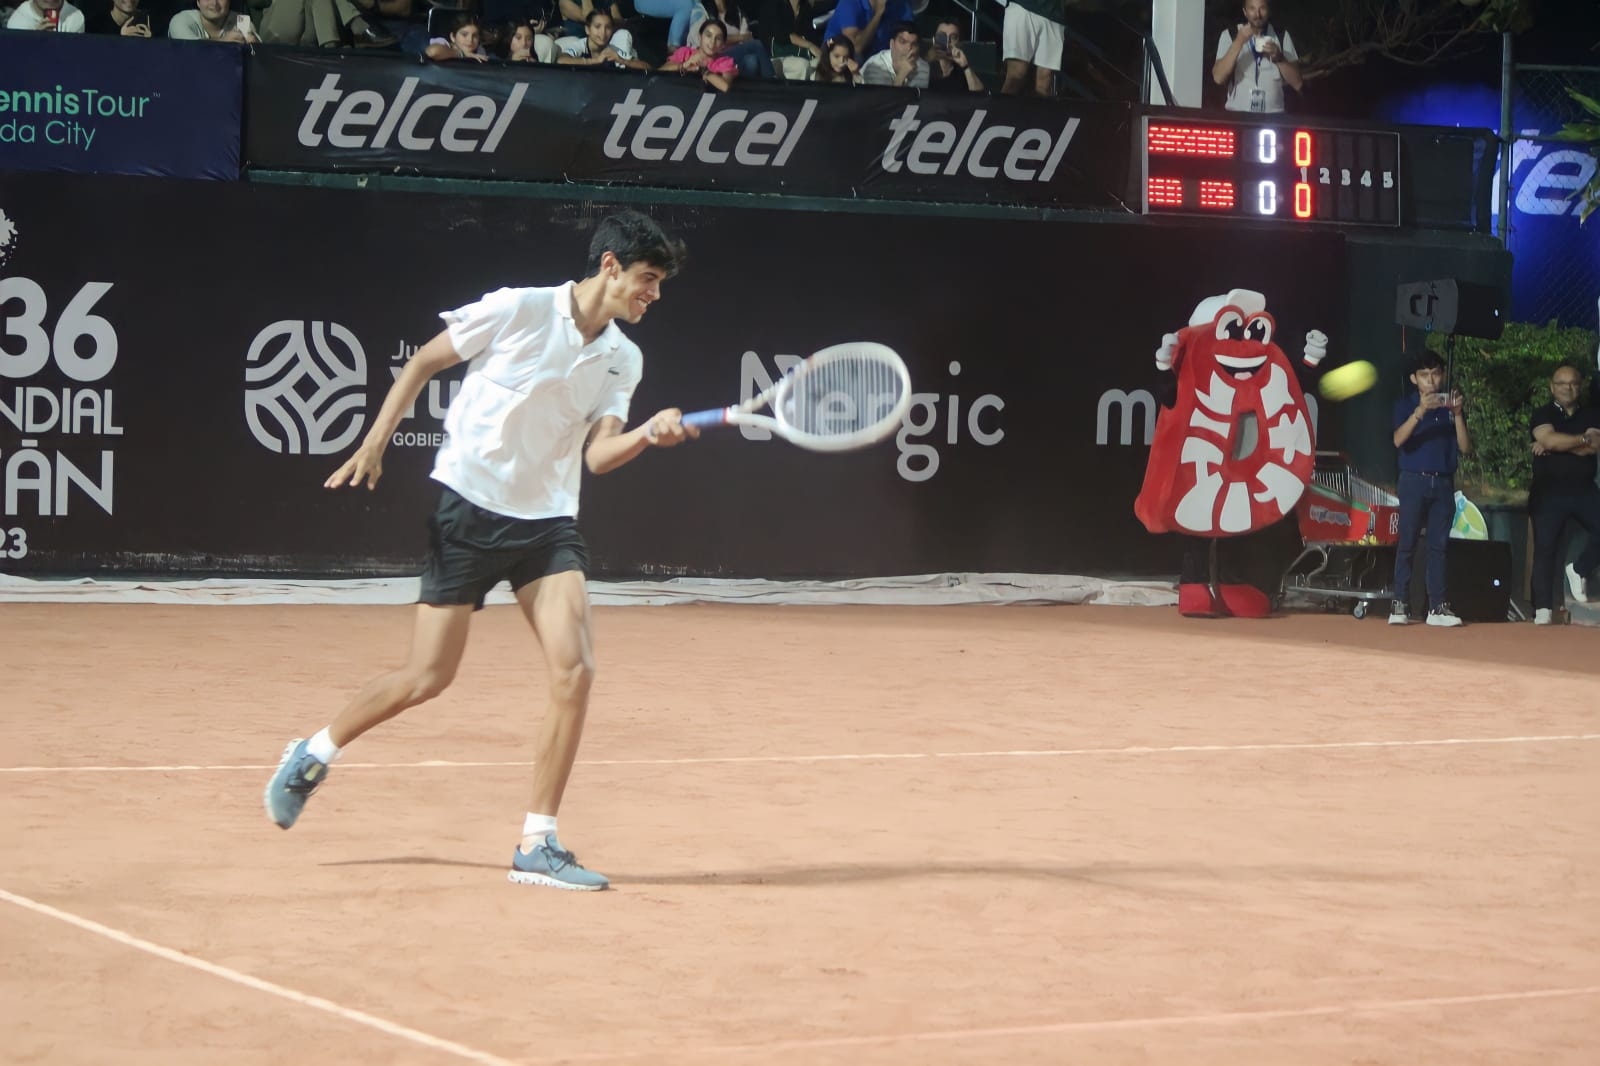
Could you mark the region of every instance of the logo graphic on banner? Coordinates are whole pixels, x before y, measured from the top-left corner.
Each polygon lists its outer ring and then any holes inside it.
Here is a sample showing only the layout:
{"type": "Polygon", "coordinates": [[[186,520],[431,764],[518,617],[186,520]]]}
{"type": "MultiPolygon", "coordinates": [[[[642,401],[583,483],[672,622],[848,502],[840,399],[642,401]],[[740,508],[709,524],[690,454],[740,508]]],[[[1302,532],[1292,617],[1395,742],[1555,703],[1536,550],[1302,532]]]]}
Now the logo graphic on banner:
{"type": "Polygon", "coordinates": [[[14,223],[6,216],[4,212],[0,210],[0,267],[4,267],[15,252],[17,233],[14,223]]]}
{"type": "Polygon", "coordinates": [[[280,319],[261,330],[253,340],[246,358],[245,414],[253,436],[264,447],[276,453],[320,455],[338,452],[352,443],[365,424],[366,356],[356,336],[341,324],[280,319]]]}
{"type": "Polygon", "coordinates": [[[195,48],[188,41],[149,40],[130,47],[126,39],[96,34],[0,33],[0,151],[7,169],[130,174],[230,180],[238,178],[243,106],[243,50],[195,48]]]}

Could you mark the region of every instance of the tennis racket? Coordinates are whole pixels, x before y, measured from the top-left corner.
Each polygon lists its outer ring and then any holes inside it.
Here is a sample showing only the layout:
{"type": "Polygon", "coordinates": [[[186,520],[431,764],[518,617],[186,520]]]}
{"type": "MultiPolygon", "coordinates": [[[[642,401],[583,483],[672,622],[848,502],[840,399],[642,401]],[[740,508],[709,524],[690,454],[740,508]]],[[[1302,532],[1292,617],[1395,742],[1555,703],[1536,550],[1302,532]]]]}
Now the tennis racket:
{"type": "Polygon", "coordinates": [[[684,414],[682,424],[702,429],[728,425],[760,426],[802,448],[823,452],[855,450],[875,444],[893,433],[908,410],[913,393],[909,373],[900,355],[883,345],[866,341],[830,346],[807,357],[766,390],[739,405],[684,414]],[[757,413],[768,406],[772,415],[757,413]]]}

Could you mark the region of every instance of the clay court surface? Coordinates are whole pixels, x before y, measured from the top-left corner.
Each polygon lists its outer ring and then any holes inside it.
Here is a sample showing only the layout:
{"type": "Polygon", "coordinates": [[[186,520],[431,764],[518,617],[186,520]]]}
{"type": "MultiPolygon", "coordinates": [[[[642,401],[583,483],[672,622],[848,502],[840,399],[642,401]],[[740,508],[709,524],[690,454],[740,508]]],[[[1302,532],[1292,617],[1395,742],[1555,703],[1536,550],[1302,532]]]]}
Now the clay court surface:
{"type": "Polygon", "coordinates": [[[0,1061],[59,1064],[483,1063],[812,1064],[1585,1064],[1600,1056],[1600,634],[1589,628],[1480,625],[1453,632],[1318,614],[1256,622],[1180,620],[1172,608],[679,606],[596,609],[599,673],[586,742],[561,815],[562,839],[615,886],[598,895],[510,885],[504,875],[526,805],[533,726],[543,709],[543,667],[514,607],[481,613],[456,687],[351,746],[292,833],[267,823],[259,794],[286,741],[324,725],[348,694],[407,647],[410,608],[6,604],[0,611],[0,945],[0,1061]]]}

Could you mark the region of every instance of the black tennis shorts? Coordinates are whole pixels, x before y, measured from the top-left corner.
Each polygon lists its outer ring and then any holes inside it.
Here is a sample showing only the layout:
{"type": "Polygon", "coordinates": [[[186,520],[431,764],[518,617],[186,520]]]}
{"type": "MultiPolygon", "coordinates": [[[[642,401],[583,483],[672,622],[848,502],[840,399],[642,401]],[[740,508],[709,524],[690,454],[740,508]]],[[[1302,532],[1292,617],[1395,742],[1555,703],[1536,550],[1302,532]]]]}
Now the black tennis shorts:
{"type": "Polygon", "coordinates": [[[429,547],[421,579],[419,603],[438,606],[473,604],[475,610],[482,609],[488,592],[501,581],[509,581],[513,591],[548,575],[575,570],[587,575],[591,564],[587,549],[573,518],[521,519],[501,515],[476,506],[445,486],[434,513],[429,520],[429,547]]]}

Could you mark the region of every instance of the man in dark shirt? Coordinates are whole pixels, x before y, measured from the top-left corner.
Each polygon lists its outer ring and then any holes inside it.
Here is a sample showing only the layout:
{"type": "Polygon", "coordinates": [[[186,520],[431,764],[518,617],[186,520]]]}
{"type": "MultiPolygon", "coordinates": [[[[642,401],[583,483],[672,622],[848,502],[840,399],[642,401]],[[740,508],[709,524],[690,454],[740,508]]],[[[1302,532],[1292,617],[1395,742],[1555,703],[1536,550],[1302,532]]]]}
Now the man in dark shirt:
{"type": "Polygon", "coordinates": [[[1395,402],[1393,442],[1399,452],[1399,526],[1394,581],[1394,598],[1388,624],[1405,625],[1409,621],[1408,598],[1417,543],[1426,527],[1426,580],[1429,608],[1427,625],[1451,627],[1463,624],[1446,600],[1446,572],[1448,541],[1454,518],[1454,478],[1459,456],[1471,450],[1465,419],[1464,400],[1459,390],[1445,391],[1445,366],[1437,353],[1425,351],[1414,360],[1410,380],[1415,387],[1395,402]]]}
{"type": "Polygon", "coordinates": [[[943,20],[936,25],[933,45],[928,57],[931,68],[929,90],[944,92],[985,92],[985,84],[971,67],[968,55],[962,48],[962,36],[960,26],[952,20],[943,20]]]}
{"type": "Polygon", "coordinates": [[[1529,511],[1533,526],[1532,598],[1536,624],[1551,624],[1554,606],[1563,601],[1556,589],[1557,548],[1567,519],[1576,519],[1588,532],[1588,545],[1575,564],[1565,566],[1565,577],[1574,601],[1587,602],[1587,582],[1600,564],[1600,488],[1596,485],[1597,453],[1600,449],[1600,407],[1594,406],[1596,387],[1591,387],[1590,407],[1579,404],[1582,373],[1576,366],[1562,365],[1550,378],[1552,402],[1535,410],[1530,421],[1530,433],[1534,441],[1529,511]]]}

